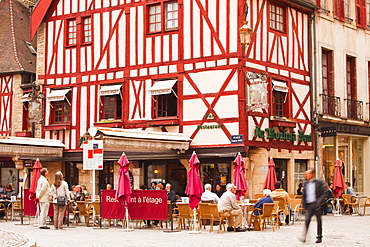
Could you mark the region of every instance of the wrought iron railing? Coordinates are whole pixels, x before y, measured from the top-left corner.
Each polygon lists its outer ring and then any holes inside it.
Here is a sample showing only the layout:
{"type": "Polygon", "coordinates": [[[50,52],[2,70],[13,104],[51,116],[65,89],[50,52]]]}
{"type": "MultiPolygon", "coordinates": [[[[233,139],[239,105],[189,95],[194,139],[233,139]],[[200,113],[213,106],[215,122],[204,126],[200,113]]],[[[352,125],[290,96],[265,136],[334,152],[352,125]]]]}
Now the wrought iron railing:
{"type": "Polygon", "coordinates": [[[363,102],[361,101],[350,99],[345,99],[345,100],[347,103],[347,117],[353,119],[359,120],[363,120],[363,102]]]}
{"type": "Polygon", "coordinates": [[[334,116],[339,117],[341,116],[340,109],[340,97],[321,94],[322,104],[322,113],[334,116]]]}

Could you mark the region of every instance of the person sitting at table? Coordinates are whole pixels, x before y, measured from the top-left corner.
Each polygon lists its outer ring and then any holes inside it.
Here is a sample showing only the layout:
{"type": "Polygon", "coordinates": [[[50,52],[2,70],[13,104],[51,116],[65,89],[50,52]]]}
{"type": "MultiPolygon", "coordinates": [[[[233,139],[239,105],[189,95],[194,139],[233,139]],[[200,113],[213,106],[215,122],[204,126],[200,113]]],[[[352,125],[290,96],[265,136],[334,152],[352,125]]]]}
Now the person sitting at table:
{"type": "Polygon", "coordinates": [[[260,211],[262,213],[263,208],[263,204],[266,203],[274,203],[274,202],[270,195],[271,195],[271,190],[269,189],[264,189],[263,191],[263,195],[264,197],[258,200],[254,207],[254,209],[258,208],[261,211],[257,210],[254,210],[249,212],[248,213],[247,219],[248,225],[248,229],[250,229],[251,223],[251,217],[253,212],[256,215],[260,215],[260,211]]]}
{"type": "Polygon", "coordinates": [[[106,190],[112,190],[112,185],[111,184],[107,184],[106,186],[106,190]]]}
{"type": "Polygon", "coordinates": [[[163,184],[162,183],[158,183],[156,186],[156,190],[163,190],[163,184]]]}
{"type": "MultiPolygon", "coordinates": [[[[231,215],[235,217],[235,222],[234,226],[237,228],[235,230],[238,232],[242,232],[246,231],[246,229],[242,227],[241,228],[243,214],[242,210],[238,205],[236,201],[236,195],[235,197],[236,190],[236,186],[233,184],[229,183],[226,187],[227,191],[223,194],[218,203],[218,211],[225,216],[231,216],[231,215]]],[[[232,225],[232,220],[230,219],[229,218],[228,223],[227,231],[234,231],[234,229],[232,225]]]]}
{"type": "Polygon", "coordinates": [[[85,197],[88,197],[89,196],[89,192],[87,190],[85,185],[81,185],[81,187],[85,197]]]}
{"type": "Polygon", "coordinates": [[[75,187],[75,191],[73,199],[75,202],[80,201],[85,201],[85,195],[83,191],[81,186],[80,185],[76,185],[75,187]]]}
{"type": "Polygon", "coordinates": [[[167,197],[167,201],[168,199],[171,203],[175,203],[177,199],[176,197],[176,193],[173,189],[172,191],[172,185],[168,183],[166,185],[167,197]]]}
{"type": "Polygon", "coordinates": [[[149,190],[156,190],[157,184],[157,182],[153,181],[152,183],[151,181],[151,186],[149,190]]]}
{"type": "Polygon", "coordinates": [[[274,183],[275,190],[271,192],[271,198],[279,198],[283,199],[285,207],[284,210],[284,214],[286,215],[285,222],[287,224],[289,224],[289,220],[290,210],[288,206],[287,208],[287,204],[289,206],[291,202],[290,196],[289,195],[282,187],[282,183],[279,181],[278,181],[274,183]]]}
{"type": "Polygon", "coordinates": [[[204,201],[212,201],[214,205],[215,204],[218,204],[219,200],[219,198],[216,193],[211,192],[212,187],[211,184],[205,184],[204,187],[205,191],[202,193],[201,200],[204,201]]]}
{"type": "Polygon", "coordinates": [[[223,196],[224,190],[223,186],[222,186],[218,184],[216,186],[216,191],[215,192],[218,197],[221,198],[222,194],[223,196]]]}
{"type": "MultiPolygon", "coordinates": [[[[8,183],[5,187],[5,193],[1,195],[2,199],[7,200],[9,200],[10,201],[12,196],[16,196],[17,195],[13,187],[13,184],[12,183],[8,183]]],[[[10,202],[5,201],[4,203],[5,207],[9,207],[8,206],[10,202]]]]}
{"type": "Polygon", "coordinates": [[[345,194],[349,194],[352,196],[350,197],[355,196],[355,194],[354,190],[351,186],[350,182],[345,182],[345,186],[344,184],[345,190],[345,194]]]}

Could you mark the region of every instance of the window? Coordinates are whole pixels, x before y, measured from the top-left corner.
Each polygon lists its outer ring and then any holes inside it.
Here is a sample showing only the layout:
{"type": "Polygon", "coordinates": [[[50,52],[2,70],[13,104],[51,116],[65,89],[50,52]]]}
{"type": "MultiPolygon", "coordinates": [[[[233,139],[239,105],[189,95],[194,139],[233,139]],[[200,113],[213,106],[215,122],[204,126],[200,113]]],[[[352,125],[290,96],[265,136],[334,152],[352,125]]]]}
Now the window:
{"type": "Polygon", "coordinates": [[[92,40],[92,21],[90,16],[86,17],[84,17],[82,18],[83,28],[83,37],[82,42],[85,43],[90,43],[92,40]]]}
{"type": "Polygon", "coordinates": [[[351,19],[351,6],[350,1],[352,0],[345,0],[345,15],[346,19],[351,19]]]}
{"type": "Polygon", "coordinates": [[[70,19],[68,20],[67,21],[67,45],[76,45],[77,43],[77,24],[76,19],[70,19]]]}
{"type": "Polygon", "coordinates": [[[329,7],[328,0],[321,0],[321,8],[324,10],[329,10],[329,7]]]}
{"type": "Polygon", "coordinates": [[[333,71],[333,58],[332,51],[324,50],[322,50],[322,84],[323,92],[321,92],[325,95],[334,95],[334,90],[333,71]]]}
{"type": "Polygon", "coordinates": [[[115,95],[113,96],[107,96],[101,97],[102,104],[101,109],[101,119],[105,119],[106,120],[111,119],[109,120],[116,119],[121,119],[122,105],[122,101],[120,95],[115,95]]]}
{"type": "Polygon", "coordinates": [[[69,95],[70,89],[62,89],[60,90],[53,90],[48,94],[47,99],[50,104],[51,104],[52,109],[51,118],[52,116],[51,122],[54,124],[66,123],[70,123],[71,119],[71,112],[70,93],[69,95]]]}
{"type": "Polygon", "coordinates": [[[90,16],[84,16],[66,20],[66,46],[72,46],[90,44],[92,41],[92,17],[90,16]]]}
{"type": "Polygon", "coordinates": [[[282,7],[271,3],[270,6],[270,28],[273,29],[280,31],[285,32],[285,9],[282,7]]]}
{"type": "Polygon", "coordinates": [[[114,85],[102,85],[99,90],[99,93],[101,102],[100,115],[100,119],[108,120],[121,119],[122,113],[122,103],[121,84],[118,84],[114,85]]]}
{"type": "Polygon", "coordinates": [[[346,61],[346,75],[347,95],[347,99],[353,99],[353,100],[357,99],[356,77],[355,72],[355,58],[353,57],[347,56],[346,61]]]}
{"type": "Polygon", "coordinates": [[[162,81],[155,81],[154,84],[149,91],[153,96],[154,104],[154,118],[173,117],[177,116],[177,108],[178,104],[177,95],[177,80],[164,80],[162,81]]]}
{"type": "Polygon", "coordinates": [[[151,33],[171,30],[178,29],[178,5],[177,1],[169,1],[165,2],[162,2],[157,4],[151,5],[148,6],[148,16],[149,32],[151,33]]]}
{"type": "Polygon", "coordinates": [[[286,82],[274,80],[272,82],[273,86],[272,101],[273,112],[272,112],[274,116],[281,117],[287,117],[287,106],[286,102],[288,90],[288,86],[287,86],[286,82]]]}
{"type": "MultiPolygon", "coordinates": [[[[114,186],[114,162],[112,161],[105,161],[103,164],[103,170],[99,170],[99,185],[98,183],[99,189],[106,189],[106,185],[108,184],[112,184],[110,185],[114,186]]],[[[113,188],[112,186],[112,190],[113,188]]]]}

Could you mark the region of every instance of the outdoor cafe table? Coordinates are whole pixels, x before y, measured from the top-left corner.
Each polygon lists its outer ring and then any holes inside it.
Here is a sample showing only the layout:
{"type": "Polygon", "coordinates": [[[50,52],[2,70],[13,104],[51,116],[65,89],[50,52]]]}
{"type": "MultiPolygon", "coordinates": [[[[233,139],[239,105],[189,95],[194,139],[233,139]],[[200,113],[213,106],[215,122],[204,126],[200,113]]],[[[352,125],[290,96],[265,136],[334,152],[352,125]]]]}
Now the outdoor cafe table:
{"type": "Polygon", "coordinates": [[[244,203],[241,202],[237,204],[242,208],[243,212],[243,227],[246,227],[246,223],[247,219],[246,221],[248,215],[249,209],[250,206],[254,206],[256,204],[252,203],[244,203]]]}
{"type": "Polygon", "coordinates": [[[18,200],[16,200],[0,199],[0,203],[5,205],[5,201],[6,203],[7,201],[8,205],[6,208],[5,206],[6,210],[10,210],[8,209],[11,208],[11,213],[12,211],[11,218],[10,220],[13,221],[14,213],[13,203],[18,202],[20,202],[20,200],[16,199],[18,200]]]}

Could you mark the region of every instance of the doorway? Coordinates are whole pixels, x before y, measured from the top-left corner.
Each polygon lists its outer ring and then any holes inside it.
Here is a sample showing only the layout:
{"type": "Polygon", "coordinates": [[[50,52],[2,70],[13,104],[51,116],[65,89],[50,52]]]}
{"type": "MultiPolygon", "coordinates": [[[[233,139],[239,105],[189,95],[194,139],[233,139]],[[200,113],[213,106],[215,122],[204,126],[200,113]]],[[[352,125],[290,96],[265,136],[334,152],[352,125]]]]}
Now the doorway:
{"type": "Polygon", "coordinates": [[[285,159],[275,159],[274,157],[275,169],[277,177],[277,180],[282,182],[283,189],[284,189],[289,193],[295,193],[293,192],[288,192],[287,181],[288,181],[287,162],[289,160],[285,159]]]}

